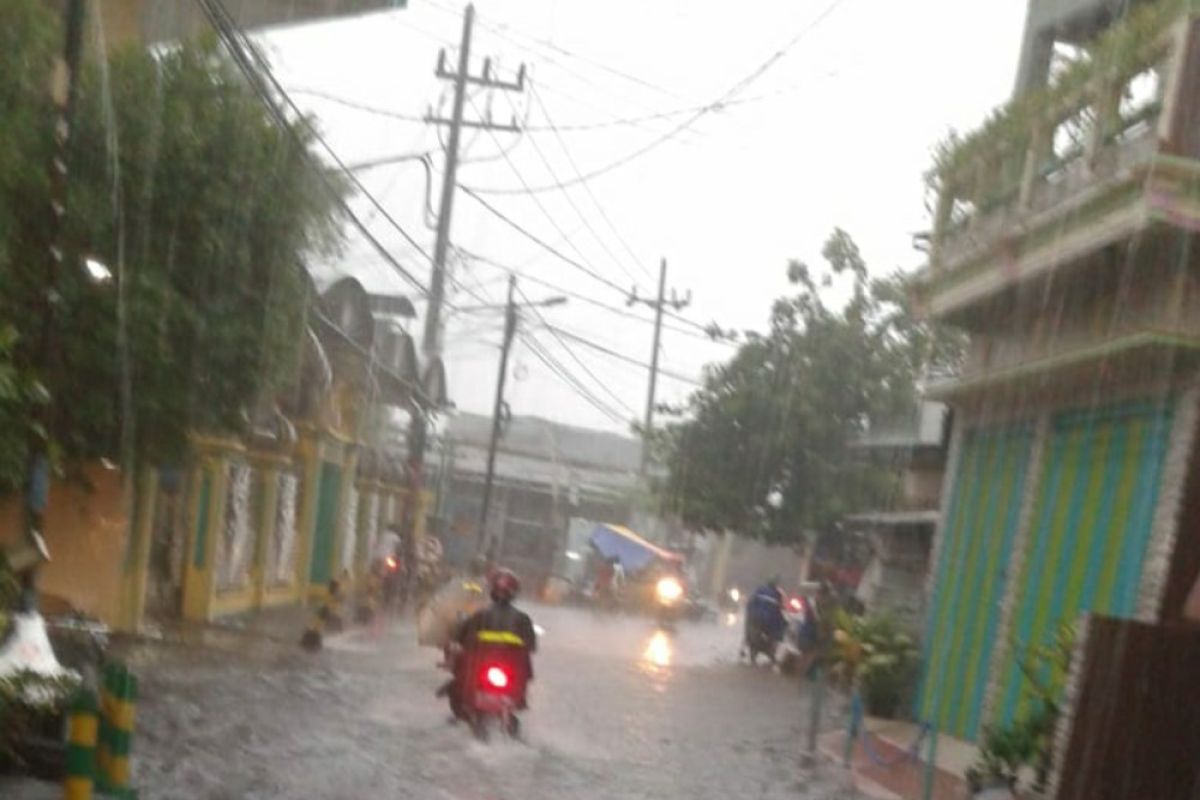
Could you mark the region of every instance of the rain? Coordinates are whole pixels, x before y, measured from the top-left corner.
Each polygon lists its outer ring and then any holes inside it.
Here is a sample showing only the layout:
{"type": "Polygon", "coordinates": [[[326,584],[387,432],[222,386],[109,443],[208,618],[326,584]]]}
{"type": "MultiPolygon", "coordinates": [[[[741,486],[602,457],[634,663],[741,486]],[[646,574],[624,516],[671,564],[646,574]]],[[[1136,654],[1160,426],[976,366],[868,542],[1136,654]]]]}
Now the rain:
{"type": "Polygon", "coordinates": [[[1137,800],[1190,797],[1200,785],[1200,535],[1200,268],[1198,260],[1200,13],[1186,0],[1033,0],[971,9],[950,0],[723,3],[550,0],[332,0],[8,0],[0,12],[0,796],[11,798],[640,798],[1137,800]]]}

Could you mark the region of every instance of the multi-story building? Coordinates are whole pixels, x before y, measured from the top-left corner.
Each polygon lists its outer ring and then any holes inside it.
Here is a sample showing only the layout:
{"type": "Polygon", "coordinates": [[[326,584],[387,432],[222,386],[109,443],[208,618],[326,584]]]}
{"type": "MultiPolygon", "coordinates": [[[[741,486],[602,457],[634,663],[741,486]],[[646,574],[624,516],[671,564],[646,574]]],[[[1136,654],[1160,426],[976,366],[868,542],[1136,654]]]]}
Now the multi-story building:
{"type": "Polygon", "coordinates": [[[1200,14],[1179,0],[1138,3],[1073,0],[1032,0],[1016,97],[978,129],[942,147],[931,174],[938,197],[929,256],[916,293],[928,315],[970,333],[970,355],[960,377],[933,387],[929,395],[953,406],[956,421],[935,548],[919,714],[953,735],[975,740],[984,723],[1010,723],[1029,703],[1020,664],[1027,649],[1050,640],[1062,623],[1090,612],[1152,620],[1177,617],[1200,564],[1200,471],[1193,458],[1200,390],[1200,125],[1200,14]]]}

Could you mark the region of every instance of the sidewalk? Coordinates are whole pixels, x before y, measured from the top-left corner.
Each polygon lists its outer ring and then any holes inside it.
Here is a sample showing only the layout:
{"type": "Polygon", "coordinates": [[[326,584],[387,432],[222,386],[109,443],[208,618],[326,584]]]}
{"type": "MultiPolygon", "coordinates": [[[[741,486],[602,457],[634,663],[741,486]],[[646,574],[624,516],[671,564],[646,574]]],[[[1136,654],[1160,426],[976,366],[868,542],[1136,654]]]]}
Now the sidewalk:
{"type": "MultiPolygon", "coordinates": [[[[928,740],[922,742],[920,761],[905,757],[920,734],[919,726],[910,722],[867,718],[864,725],[870,736],[870,749],[864,748],[861,738],[854,744],[850,759],[850,768],[856,790],[873,800],[922,800],[926,768],[924,759],[928,752],[928,740]]],[[[963,800],[969,797],[964,773],[975,757],[975,745],[942,734],[938,738],[935,764],[933,800],[963,800]]],[[[824,734],[819,741],[819,749],[826,758],[841,764],[845,755],[846,730],[824,734]]]]}

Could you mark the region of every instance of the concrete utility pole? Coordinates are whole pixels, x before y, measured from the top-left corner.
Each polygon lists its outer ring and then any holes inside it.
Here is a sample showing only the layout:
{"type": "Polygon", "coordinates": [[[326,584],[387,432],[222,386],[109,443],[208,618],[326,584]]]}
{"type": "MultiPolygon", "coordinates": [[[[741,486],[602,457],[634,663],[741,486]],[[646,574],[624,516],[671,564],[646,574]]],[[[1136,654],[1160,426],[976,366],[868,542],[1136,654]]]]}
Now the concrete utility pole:
{"type": "Polygon", "coordinates": [[[644,478],[648,466],[649,450],[648,442],[652,429],[659,361],[662,321],[665,307],[669,305],[677,312],[690,305],[691,299],[690,290],[684,298],[679,298],[673,290],[669,301],[665,296],[667,262],[665,258],[661,260],[657,299],[653,300],[638,297],[635,289],[628,298],[627,305],[642,304],[655,309],[655,319],[649,381],[644,426],[640,473],[644,478]]]}
{"type": "MultiPolygon", "coordinates": [[[[463,120],[467,86],[473,84],[486,88],[520,92],[524,90],[525,66],[519,68],[516,81],[506,82],[493,77],[490,59],[485,59],[481,73],[477,76],[470,73],[470,51],[475,10],[473,4],[465,8],[456,72],[447,71],[445,50],[440,51],[436,71],[437,77],[453,82],[454,93],[450,118],[435,116],[431,110],[426,115],[425,122],[449,127],[430,283],[429,295],[421,345],[424,356],[430,362],[441,355],[442,347],[442,311],[445,300],[446,263],[449,250],[451,225],[462,128],[467,127],[514,132],[520,131],[515,119],[508,125],[495,124],[492,120],[463,120]]],[[[419,410],[414,409],[408,433],[408,501],[405,505],[402,529],[406,541],[412,542],[417,524],[416,509],[422,487],[427,421],[419,410]]]]}
{"type": "MultiPolygon", "coordinates": [[[[477,552],[483,552],[487,544],[487,524],[494,478],[496,456],[503,425],[507,416],[504,396],[510,351],[519,324],[518,307],[515,299],[516,291],[516,276],[510,273],[500,363],[494,402],[493,413],[477,539],[477,552]]],[[[561,296],[555,296],[542,300],[523,303],[525,307],[548,307],[564,304],[567,298],[561,296]]]]}
{"type": "Polygon", "coordinates": [[[483,552],[487,542],[487,524],[494,477],[496,455],[503,420],[504,396],[509,356],[517,325],[517,312],[515,303],[516,281],[515,275],[510,275],[500,362],[494,401],[491,433],[490,437],[476,546],[477,552],[483,552]]]}
{"type": "Polygon", "coordinates": [[[516,82],[507,82],[492,77],[491,59],[485,59],[480,76],[469,74],[469,59],[475,6],[469,4],[465,10],[457,70],[449,73],[446,69],[446,52],[440,50],[436,73],[439,78],[453,82],[454,90],[451,118],[436,117],[431,110],[425,117],[426,122],[449,127],[446,155],[430,286],[429,306],[425,320],[422,347],[427,357],[437,356],[441,350],[441,313],[444,302],[444,283],[457,171],[462,127],[468,127],[517,133],[521,130],[514,119],[509,125],[496,124],[491,119],[464,121],[463,116],[467,85],[474,84],[489,89],[524,92],[525,65],[520,66],[516,82]]]}

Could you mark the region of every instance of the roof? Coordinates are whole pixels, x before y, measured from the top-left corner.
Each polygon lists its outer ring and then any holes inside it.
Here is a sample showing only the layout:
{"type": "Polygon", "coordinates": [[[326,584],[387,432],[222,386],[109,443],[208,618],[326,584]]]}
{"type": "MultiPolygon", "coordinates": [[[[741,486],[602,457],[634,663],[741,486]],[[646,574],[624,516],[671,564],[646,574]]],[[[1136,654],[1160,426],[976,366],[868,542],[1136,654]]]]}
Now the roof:
{"type": "Polygon", "coordinates": [[[1077,379],[1093,379],[1100,369],[1105,376],[1146,371],[1159,375],[1168,374],[1200,362],[1200,338],[1190,335],[1167,330],[1146,330],[1099,341],[1041,358],[930,386],[927,391],[927,397],[958,401],[966,397],[992,395],[1002,389],[1023,391],[1028,396],[1032,391],[1067,388],[1077,379]]]}
{"type": "Polygon", "coordinates": [[[853,514],[846,517],[847,522],[862,524],[889,527],[908,525],[935,525],[939,518],[939,512],[935,510],[917,510],[913,511],[876,511],[853,514]]]}
{"type": "MultiPolygon", "coordinates": [[[[508,423],[501,445],[501,452],[524,455],[539,460],[568,464],[574,467],[593,468],[610,471],[637,472],[640,466],[641,444],[634,438],[608,432],[562,424],[541,418],[528,416],[516,416],[508,423]]],[[[448,434],[457,443],[486,448],[490,439],[492,423],[490,417],[460,412],[448,421],[448,434]]]]}
{"type": "MultiPolygon", "coordinates": [[[[619,494],[635,488],[638,474],[634,471],[616,470],[567,464],[561,461],[556,464],[548,455],[538,456],[512,453],[500,448],[497,452],[495,468],[496,480],[553,487],[557,485],[564,493],[573,489],[590,494],[619,494]]],[[[487,447],[456,443],[454,450],[454,473],[461,478],[484,475],[486,470],[487,447]]]]}

